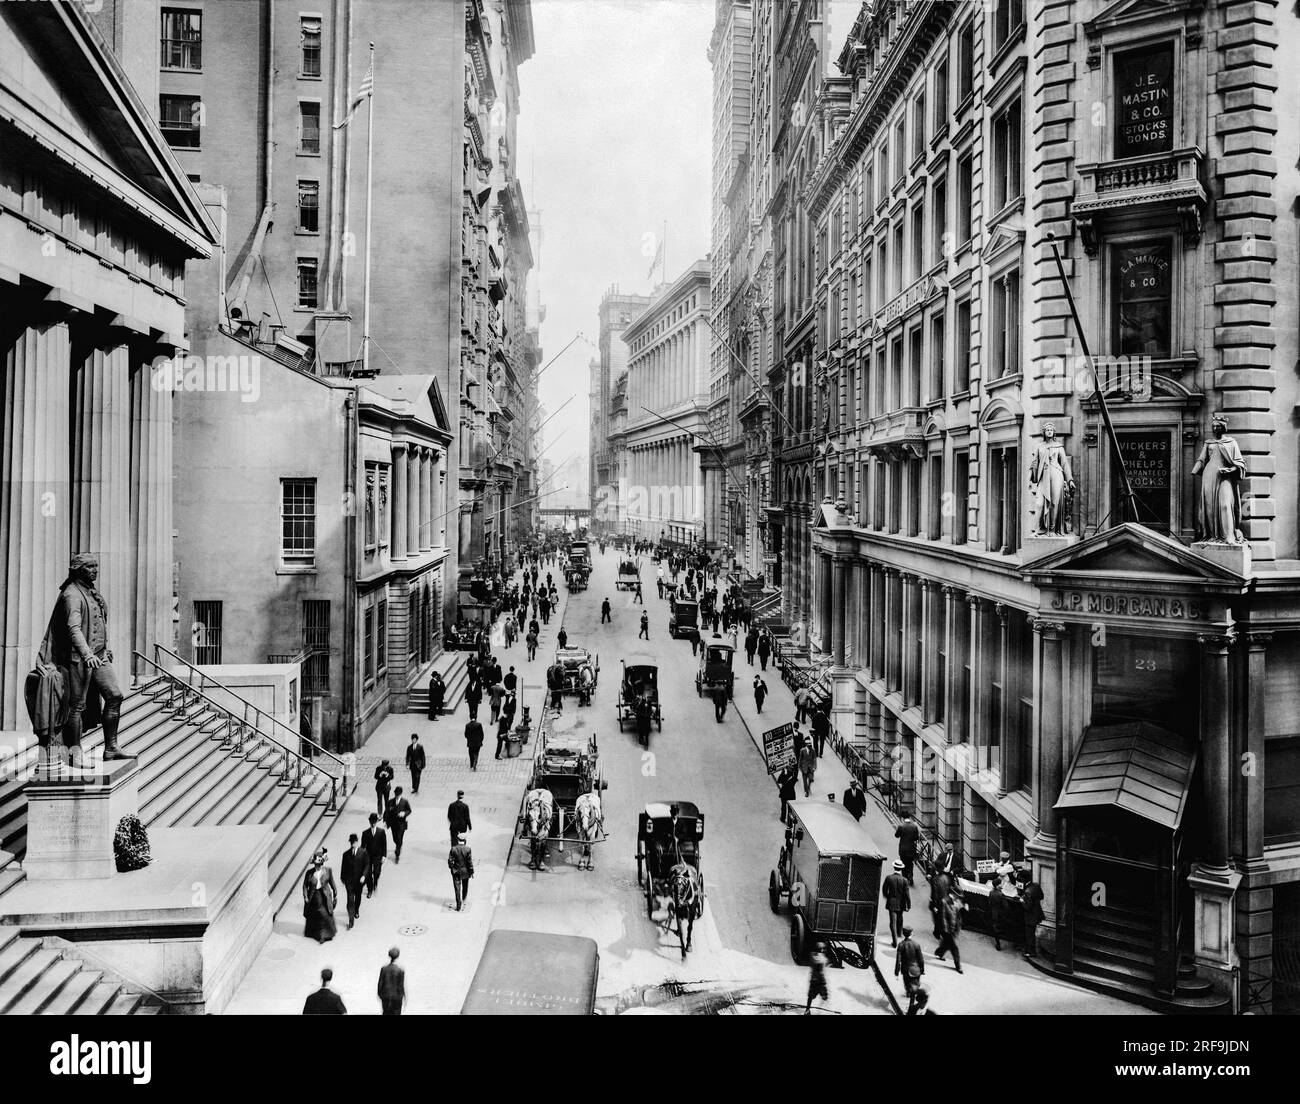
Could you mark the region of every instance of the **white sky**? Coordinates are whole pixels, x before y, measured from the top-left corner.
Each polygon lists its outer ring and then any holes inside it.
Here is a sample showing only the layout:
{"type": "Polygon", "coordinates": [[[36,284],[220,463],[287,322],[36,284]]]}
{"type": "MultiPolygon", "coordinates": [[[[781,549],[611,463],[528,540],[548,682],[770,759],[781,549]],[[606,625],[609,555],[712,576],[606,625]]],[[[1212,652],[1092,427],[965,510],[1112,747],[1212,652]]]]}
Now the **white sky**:
{"type": "Polygon", "coordinates": [[[714,0],[531,0],[537,53],[520,68],[519,174],[530,212],[539,213],[542,230],[538,289],[547,317],[540,330],[544,364],[580,330],[592,344],[579,340],[540,377],[540,399],[553,412],[572,394],[578,395],[545,426],[546,457],[558,466],[574,453],[587,455],[590,420],[587,397],[589,360],[597,356],[599,300],[608,286],[617,283],[623,292],[645,294],[652,290],[647,271],[666,220],[666,276],[670,280],[708,252],[710,231],[711,143],[711,73],[706,55],[714,17],[714,0]]]}

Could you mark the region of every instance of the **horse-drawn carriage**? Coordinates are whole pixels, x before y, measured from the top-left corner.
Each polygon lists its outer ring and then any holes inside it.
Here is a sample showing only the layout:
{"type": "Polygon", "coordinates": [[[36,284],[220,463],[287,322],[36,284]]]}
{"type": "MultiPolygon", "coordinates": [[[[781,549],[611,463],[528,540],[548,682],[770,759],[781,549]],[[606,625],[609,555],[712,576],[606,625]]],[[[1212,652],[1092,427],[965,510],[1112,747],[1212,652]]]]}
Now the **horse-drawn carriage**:
{"type": "Polygon", "coordinates": [[[620,686],[617,704],[617,713],[620,731],[624,730],[624,723],[632,723],[644,737],[642,742],[648,747],[649,724],[653,720],[658,730],[662,732],[662,714],[658,691],[658,667],[654,665],[627,665],[624,661],[622,682],[620,686]]]}
{"type": "Polygon", "coordinates": [[[702,916],[705,896],[704,878],[700,870],[700,845],[704,832],[704,817],[695,804],[683,801],[646,804],[639,817],[636,859],[638,884],[643,885],[648,919],[652,919],[662,899],[668,898],[668,914],[663,926],[675,926],[683,959],[691,946],[694,920],[702,916]]]}
{"type": "Polygon", "coordinates": [[[616,590],[635,590],[640,581],[640,574],[638,566],[633,560],[625,558],[620,560],[616,582],[616,590]]]}
{"type": "Polygon", "coordinates": [[[521,816],[521,838],[529,841],[529,866],[544,871],[550,842],[557,842],[562,853],[566,841],[580,848],[579,869],[593,869],[591,844],[605,840],[601,794],[607,787],[595,738],[551,733],[537,752],[521,816]]]}
{"type": "Polygon", "coordinates": [[[591,570],[590,565],[583,561],[571,563],[565,572],[565,579],[566,589],[571,593],[584,591],[587,589],[591,570]]]}
{"type": "Polygon", "coordinates": [[[851,963],[863,967],[874,964],[874,943],[881,884],[881,869],[886,857],[865,829],[843,806],[807,801],[789,803],[789,825],[776,869],[770,873],[768,892],[771,910],[778,913],[782,898],[788,897],[792,908],[790,942],[793,961],[803,965],[814,942],[823,942],[834,957],[852,957],[843,945],[852,943],[863,961],[851,963]]]}
{"type": "Polygon", "coordinates": [[[582,646],[567,646],[556,650],[553,670],[557,669],[562,693],[567,696],[578,695],[580,705],[589,705],[598,681],[599,669],[599,656],[582,646]]]}
{"type": "Polygon", "coordinates": [[[729,701],[734,698],[734,680],[733,663],[735,650],[730,645],[711,640],[701,649],[696,679],[697,694],[702,697],[719,687],[726,689],[729,701]]]}

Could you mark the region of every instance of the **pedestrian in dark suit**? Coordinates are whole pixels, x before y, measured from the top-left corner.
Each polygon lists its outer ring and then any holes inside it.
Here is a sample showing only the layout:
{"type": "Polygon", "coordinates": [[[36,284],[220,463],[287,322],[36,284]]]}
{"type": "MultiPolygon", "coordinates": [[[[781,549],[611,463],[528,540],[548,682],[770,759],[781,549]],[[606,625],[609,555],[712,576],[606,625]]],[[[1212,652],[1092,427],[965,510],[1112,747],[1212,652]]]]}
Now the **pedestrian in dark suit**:
{"type": "Polygon", "coordinates": [[[440,717],[445,696],[445,686],[441,674],[435,670],[431,677],[429,687],[429,698],[428,719],[436,720],[440,717]]]}
{"type": "Polygon", "coordinates": [[[424,748],[419,742],[418,734],[411,733],[411,742],[406,751],[406,766],[410,772],[412,781],[411,790],[413,794],[418,794],[421,775],[426,765],[426,757],[424,748]]]}
{"type": "Polygon", "coordinates": [[[466,691],[465,698],[469,712],[469,716],[471,720],[476,720],[479,707],[482,701],[483,693],[480,685],[476,683],[471,683],[466,691]]]}
{"type": "Polygon", "coordinates": [[[937,872],[931,879],[930,886],[930,900],[929,909],[933,918],[934,936],[936,940],[941,940],[944,926],[942,905],[947,896],[951,883],[950,877],[946,874],[937,872]]]}
{"type": "Polygon", "coordinates": [[[321,970],[321,987],[306,998],[302,1013],[304,1015],[344,1015],[348,1012],[340,996],[329,988],[333,975],[332,969],[327,967],[321,970]]]}
{"type": "Polygon", "coordinates": [[[891,946],[896,947],[903,928],[903,916],[911,907],[909,887],[902,875],[902,862],[895,860],[893,872],[884,879],[882,893],[889,916],[891,946]]]}
{"type": "Polygon", "coordinates": [[[898,850],[899,858],[903,861],[905,878],[910,886],[914,886],[913,869],[920,832],[919,828],[910,815],[905,815],[902,821],[896,828],[895,836],[899,841],[898,850]]]}
{"type": "Polygon", "coordinates": [[[810,725],[812,731],[814,748],[818,757],[823,756],[826,742],[830,732],[829,703],[813,710],[810,725]]]}
{"type": "Polygon", "coordinates": [[[601,623],[612,622],[611,613],[611,604],[608,598],[605,598],[602,603],[601,610],[601,623]]]}
{"type": "Polygon", "coordinates": [[[471,719],[465,726],[465,736],[471,769],[476,771],[479,755],[484,739],[484,732],[482,724],[475,719],[471,719]]]}
{"type": "Polygon", "coordinates": [[[447,814],[452,847],[458,842],[458,837],[473,829],[469,807],[463,800],[464,796],[464,790],[458,790],[456,800],[449,804],[447,814]]]}
{"type": "Polygon", "coordinates": [[[1044,895],[1040,885],[1034,881],[1030,881],[1025,887],[1021,896],[1021,903],[1024,914],[1025,936],[1024,954],[1027,958],[1037,954],[1036,931],[1037,925],[1043,921],[1044,917],[1042,906],[1044,895]]]}
{"type": "Polygon", "coordinates": [[[465,836],[459,835],[449,852],[448,865],[452,878],[457,911],[461,911],[467,899],[470,878],[474,875],[474,869],[471,850],[465,842],[465,836]]]}
{"type": "Polygon", "coordinates": [[[915,995],[925,971],[924,955],[920,946],[912,938],[912,928],[905,925],[902,929],[903,940],[897,946],[894,976],[902,976],[906,994],[909,998],[909,1012],[913,1006],[915,995]]]}
{"type": "Polygon", "coordinates": [[[842,800],[843,807],[852,814],[856,820],[860,821],[866,810],[866,796],[861,787],[859,780],[855,777],[850,780],[850,787],[843,793],[842,800]]]}
{"type": "Polygon", "coordinates": [[[525,638],[527,647],[527,653],[529,661],[535,660],[538,643],[538,635],[536,631],[530,631],[525,638]]]}
{"type": "Polygon", "coordinates": [[[754,663],[754,658],[758,643],[758,634],[757,630],[751,629],[746,634],[744,645],[748,663],[752,666],[754,663]]]}
{"type": "Polygon", "coordinates": [[[361,848],[358,835],[354,833],[349,836],[349,848],[341,858],[340,878],[344,885],[347,897],[348,927],[352,929],[359,914],[362,888],[366,880],[369,868],[369,858],[367,852],[361,848]]]}
{"type": "Polygon", "coordinates": [[[370,859],[366,881],[368,899],[372,897],[379,881],[384,860],[387,856],[387,832],[378,822],[378,816],[372,813],[369,817],[369,827],[362,833],[361,844],[370,859]]]}
{"type": "Polygon", "coordinates": [[[501,718],[506,724],[508,729],[513,726],[517,709],[517,697],[515,693],[511,692],[507,692],[502,702],[501,713],[501,718]]]}
{"type": "Polygon", "coordinates": [[[761,714],[764,701],[768,692],[765,681],[760,676],[756,674],[754,680],[753,687],[756,709],[757,714],[761,714]]]}
{"type": "Polygon", "coordinates": [[[962,974],[957,937],[961,929],[961,912],[967,907],[954,888],[950,888],[942,904],[944,927],[936,953],[938,959],[943,960],[945,953],[951,949],[955,970],[962,974]]]}
{"type": "Polygon", "coordinates": [[[776,779],[779,789],[781,804],[780,816],[782,823],[787,823],[789,802],[795,800],[797,795],[796,789],[798,776],[797,766],[791,766],[781,773],[776,779]]]}
{"type": "Polygon", "coordinates": [[[498,722],[497,733],[497,740],[494,758],[500,759],[510,731],[511,723],[511,718],[503,713],[498,722]]]}
{"type": "Polygon", "coordinates": [[[504,688],[509,694],[513,694],[517,691],[518,685],[518,678],[514,666],[511,666],[508,671],[501,680],[504,688]]]}
{"type": "Polygon", "coordinates": [[[388,759],[383,759],[380,766],[376,768],[374,776],[377,799],[377,813],[382,816],[385,812],[390,798],[389,791],[395,776],[395,772],[388,759]]]}
{"type": "Polygon", "coordinates": [[[383,1015],[401,1015],[406,999],[404,969],[396,963],[400,953],[398,947],[391,947],[388,953],[389,962],[380,969],[378,981],[377,994],[380,1001],[383,1015]]]}
{"type": "Polygon", "coordinates": [[[768,634],[765,631],[760,637],[757,647],[757,653],[759,658],[761,670],[765,671],[771,654],[771,642],[768,634]]]}
{"type": "Polygon", "coordinates": [[[393,799],[385,816],[385,822],[392,837],[394,845],[394,862],[399,863],[405,833],[408,826],[409,817],[412,811],[409,803],[403,795],[402,787],[396,787],[393,799]]]}
{"type": "Polygon", "coordinates": [[[1002,890],[1002,880],[1001,876],[996,876],[993,881],[988,898],[988,908],[996,951],[1002,951],[1001,940],[1005,935],[1009,940],[1010,922],[1010,903],[1002,890]]]}
{"type": "Polygon", "coordinates": [[[721,724],[725,717],[728,701],[728,693],[726,688],[722,686],[716,686],[712,691],[711,695],[715,709],[715,721],[721,724]]]}

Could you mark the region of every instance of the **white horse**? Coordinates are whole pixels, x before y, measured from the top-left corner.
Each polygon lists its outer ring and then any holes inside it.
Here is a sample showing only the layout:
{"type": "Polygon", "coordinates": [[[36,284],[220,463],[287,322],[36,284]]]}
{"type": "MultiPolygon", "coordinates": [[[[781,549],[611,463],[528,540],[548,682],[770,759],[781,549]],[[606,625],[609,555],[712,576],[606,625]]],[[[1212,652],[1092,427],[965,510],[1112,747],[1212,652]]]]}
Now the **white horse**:
{"type": "Polygon", "coordinates": [[[578,834],[581,844],[578,868],[592,870],[594,866],[592,848],[591,844],[600,839],[603,828],[603,813],[600,797],[594,791],[581,794],[575,802],[575,815],[578,834]]]}
{"type": "Polygon", "coordinates": [[[539,788],[528,791],[525,800],[525,823],[530,846],[530,869],[546,871],[546,859],[548,851],[548,841],[553,817],[554,805],[553,796],[549,790],[539,788]]]}

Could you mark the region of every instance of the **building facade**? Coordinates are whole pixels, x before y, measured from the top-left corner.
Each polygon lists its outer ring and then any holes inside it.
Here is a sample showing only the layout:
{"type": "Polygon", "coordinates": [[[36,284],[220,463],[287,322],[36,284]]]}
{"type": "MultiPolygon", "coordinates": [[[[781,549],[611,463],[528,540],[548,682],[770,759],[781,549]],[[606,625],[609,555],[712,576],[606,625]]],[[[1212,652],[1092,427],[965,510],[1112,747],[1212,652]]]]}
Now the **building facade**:
{"type": "Polygon", "coordinates": [[[218,233],[117,58],[80,4],[49,3],[0,7],[0,427],[0,729],[30,731],[23,691],[73,552],[98,554],[114,666],[124,691],[133,675],[147,673],[154,645],[175,646],[173,615],[173,401],[164,366],[186,349],[187,265],[214,254],[218,233]]]}
{"type": "Polygon", "coordinates": [[[628,327],[651,303],[651,297],[622,292],[613,284],[603,295],[598,311],[598,358],[591,361],[590,409],[592,426],[589,447],[591,515],[593,523],[609,533],[622,532],[620,521],[625,520],[619,488],[626,473],[623,437],[614,435],[614,427],[624,428],[637,412],[626,410],[628,349],[623,336],[628,327]],[[615,414],[615,404],[624,407],[615,414]]]}
{"type": "Polygon", "coordinates": [[[709,327],[711,268],[707,258],[693,264],[673,282],[661,288],[649,305],[621,334],[627,350],[627,414],[624,469],[627,473],[618,491],[630,534],[638,538],[693,545],[705,542],[704,487],[697,442],[706,435],[711,336],[709,327]]]}
{"type": "MultiPolygon", "coordinates": [[[[1300,909],[1300,802],[1296,801],[1298,596],[1295,432],[1286,429],[1296,397],[1297,134],[1274,121],[1296,116],[1300,87],[1279,80],[1278,57],[1300,38],[1296,19],[1267,6],[1064,3],[1035,6],[1004,0],[988,7],[942,3],[864,5],[836,52],[838,73],[802,90],[812,128],[796,144],[778,137],[786,234],[778,249],[775,317],[786,360],[772,372],[781,425],[772,427],[786,508],[783,542],[792,610],[807,608],[811,641],[831,672],[836,727],[895,779],[926,832],[971,865],[1005,851],[1029,862],[1046,895],[1040,967],[1170,1009],[1295,1010],[1300,909]],[[1217,417],[1240,452],[1237,492],[1222,504],[1217,417]],[[1061,277],[1067,278],[1097,366],[1102,409],[1061,277]]],[[[777,68],[801,80],[804,35],[777,40],[777,68]]]]}

